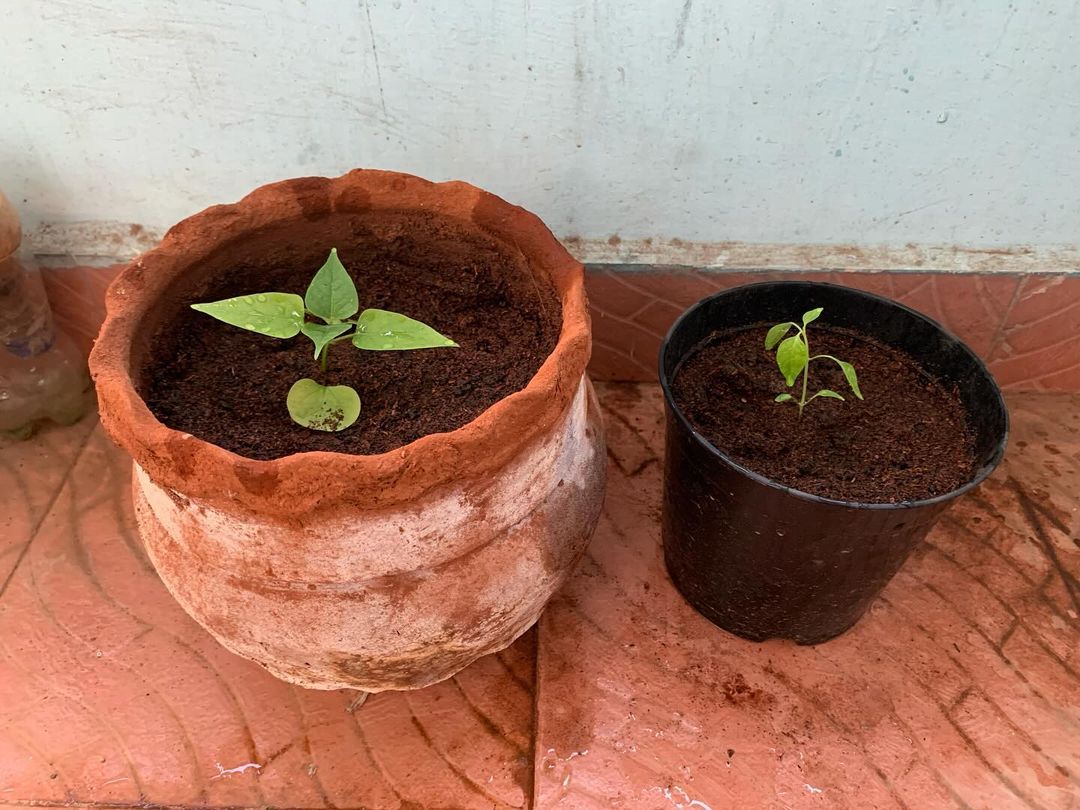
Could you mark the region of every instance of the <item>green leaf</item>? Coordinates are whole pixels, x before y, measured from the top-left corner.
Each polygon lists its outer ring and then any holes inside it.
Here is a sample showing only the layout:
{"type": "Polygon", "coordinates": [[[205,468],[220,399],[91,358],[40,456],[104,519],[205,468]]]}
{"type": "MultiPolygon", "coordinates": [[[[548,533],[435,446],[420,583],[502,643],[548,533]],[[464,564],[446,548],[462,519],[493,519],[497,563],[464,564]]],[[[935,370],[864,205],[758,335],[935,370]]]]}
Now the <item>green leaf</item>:
{"type": "Polygon", "coordinates": [[[776,325],[770,328],[765,339],[765,348],[770,351],[790,330],[794,324],[789,322],[776,325]]]}
{"type": "Polygon", "coordinates": [[[359,302],[355,285],[340,261],[335,247],[326,261],[309,284],[304,299],[307,309],[313,314],[329,323],[335,323],[353,316],[359,308],[359,302]]]}
{"type": "Polygon", "coordinates": [[[802,317],[802,322],[804,326],[807,325],[818,318],[823,311],[823,308],[816,308],[805,313],[802,317]]]}
{"type": "Polygon", "coordinates": [[[319,324],[305,321],[301,328],[302,333],[311,339],[314,344],[314,356],[317,360],[324,347],[332,340],[350,329],[352,325],[348,323],[332,324],[319,324]]]}
{"type": "Polygon", "coordinates": [[[402,350],[447,347],[457,347],[458,344],[421,322],[398,313],[377,309],[367,309],[362,312],[357,320],[357,328],[352,338],[353,345],[362,350],[402,350]]]}
{"type": "Polygon", "coordinates": [[[288,293],[270,292],[242,296],[206,303],[192,304],[191,308],[234,326],[250,331],[281,339],[295,337],[301,330],[304,314],[304,303],[300,296],[288,293]]]}
{"type": "Polygon", "coordinates": [[[807,346],[800,334],[786,339],[781,342],[777,351],[777,363],[789,386],[793,385],[796,379],[806,366],[808,362],[808,351],[807,346]]]}
{"type": "Polygon", "coordinates": [[[340,431],[352,425],[359,416],[361,405],[360,398],[355,390],[346,385],[324,386],[309,378],[304,378],[293,384],[287,395],[287,405],[289,413],[294,422],[304,427],[327,432],[340,431]]]}
{"type": "Polygon", "coordinates": [[[861,400],[863,399],[859,386],[855,368],[852,364],[839,360],[835,360],[841,368],[848,383],[855,395],[861,400]]]}
{"type": "Polygon", "coordinates": [[[818,397],[833,398],[844,401],[844,397],[836,392],[829,389],[823,389],[812,395],[811,400],[818,397]]]}
{"type": "Polygon", "coordinates": [[[782,402],[793,401],[793,396],[789,393],[780,393],[775,399],[775,402],[782,402]]]}

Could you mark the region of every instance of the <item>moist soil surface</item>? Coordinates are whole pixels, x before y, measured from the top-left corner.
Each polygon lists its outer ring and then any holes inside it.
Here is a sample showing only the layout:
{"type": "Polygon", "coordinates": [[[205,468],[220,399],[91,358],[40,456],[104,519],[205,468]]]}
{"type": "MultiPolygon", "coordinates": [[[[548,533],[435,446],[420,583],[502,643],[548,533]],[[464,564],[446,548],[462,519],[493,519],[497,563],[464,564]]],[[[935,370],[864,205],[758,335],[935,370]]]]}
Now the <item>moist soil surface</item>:
{"type": "Polygon", "coordinates": [[[561,305],[553,290],[532,280],[521,256],[485,237],[438,220],[412,221],[408,233],[389,240],[374,240],[367,233],[358,244],[328,243],[311,262],[283,263],[280,256],[246,258],[187,294],[153,336],[142,367],[140,393],[161,423],[252,459],[272,459],[303,451],[332,451],[353,454],[375,454],[395,449],[423,436],[458,429],[498,401],[526,386],[556,345],[561,324],[561,305]],[[336,247],[359,292],[360,308],[385,308],[423,321],[458,343],[460,347],[406,351],[361,351],[346,342],[330,346],[328,371],[320,372],[311,341],[302,335],[282,340],[242,330],[190,309],[187,304],[270,291],[303,293],[331,247],[336,247]],[[354,426],[339,432],[319,432],[296,425],[287,414],[286,397],[292,383],[307,376],[325,384],[347,384],[358,390],[362,411],[354,426]]]}
{"type": "Polygon", "coordinates": [[[812,353],[834,355],[855,365],[864,401],[853,396],[837,364],[822,359],[810,364],[809,394],[826,387],[840,393],[846,401],[819,398],[807,405],[801,417],[794,402],[776,403],[774,398],[785,391],[799,397],[802,378],[789,390],[775,362],[775,352],[763,348],[767,324],[709,336],[699,345],[677,371],[672,391],[676,403],[699,433],[740,464],[775,481],[807,493],[851,502],[884,503],[918,500],[944,494],[966,483],[974,472],[974,443],[964,407],[956,394],[925,373],[906,353],[844,330],[819,327],[809,329],[812,353]]]}

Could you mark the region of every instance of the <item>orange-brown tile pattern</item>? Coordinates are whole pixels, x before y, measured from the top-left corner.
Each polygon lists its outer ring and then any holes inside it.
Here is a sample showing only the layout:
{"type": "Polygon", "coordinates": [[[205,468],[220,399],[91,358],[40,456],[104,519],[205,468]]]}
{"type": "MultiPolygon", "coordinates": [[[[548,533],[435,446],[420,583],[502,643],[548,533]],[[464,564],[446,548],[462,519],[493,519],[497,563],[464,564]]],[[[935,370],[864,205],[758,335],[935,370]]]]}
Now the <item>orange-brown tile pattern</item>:
{"type": "Polygon", "coordinates": [[[114,264],[105,266],[41,266],[42,278],[57,322],[75,341],[87,356],[105,316],[104,298],[106,289],[123,265],[114,264]]]}
{"type": "Polygon", "coordinates": [[[810,280],[825,281],[870,291],[898,301],[932,317],[959,336],[980,355],[988,358],[1007,317],[1016,308],[1019,277],[1014,275],[837,272],[827,273],[806,273],[763,271],[698,271],[680,268],[663,268],[647,271],[593,266],[587,276],[595,338],[593,371],[599,379],[647,381],[655,380],[657,356],[662,339],[680,312],[707,295],[744,284],[769,280],[810,280]]]}
{"type": "MultiPolygon", "coordinates": [[[[134,529],[130,503],[130,464],[96,429],[36,533],[0,601],[0,802],[119,806],[350,808],[510,808],[526,806],[531,796],[535,635],[532,631],[510,649],[481,660],[455,678],[421,692],[380,694],[355,707],[355,691],[311,692],[285,684],[220,647],[177,606],[149,566],[134,529]]],[[[3,491],[5,506],[23,496],[3,491]]]]}
{"type": "MultiPolygon", "coordinates": [[[[909,272],[807,272],[756,270],[697,270],[680,267],[655,267],[645,270],[618,265],[595,265],[588,267],[587,284],[593,316],[594,348],[590,371],[597,380],[654,382],[657,355],[661,340],[679,313],[706,295],[738,285],[762,280],[797,279],[829,281],[871,291],[898,300],[934,318],[967,342],[987,362],[1001,385],[1008,390],[1080,391],[1080,276],[909,272]]],[[[97,267],[59,266],[42,268],[44,280],[59,321],[87,352],[104,316],[103,292],[121,265],[97,267]]]]}
{"type": "Polygon", "coordinates": [[[1080,391],[1080,276],[1029,276],[1021,279],[1006,322],[996,339],[989,357],[991,371],[1007,387],[1020,390],[1065,391],[1080,391]]]}
{"type": "Polygon", "coordinates": [[[33,535],[65,481],[82,447],[97,423],[96,414],[89,414],[76,424],[66,427],[44,426],[31,441],[22,441],[0,438],[0,593],[33,535]]]}
{"type": "Polygon", "coordinates": [[[604,517],[583,566],[541,619],[536,778],[538,808],[866,808],[1071,808],[1080,800],[1080,550],[1080,397],[1025,395],[1011,398],[1015,439],[1005,464],[978,492],[955,506],[855,629],[838,639],[810,649],[779,640],[755,645],[713,627],[677,596],[664,571],[658,524],[662,447],[662,402],[655,386],[606,387],[603,396],[610,445],[609,490],[604,517]]]}

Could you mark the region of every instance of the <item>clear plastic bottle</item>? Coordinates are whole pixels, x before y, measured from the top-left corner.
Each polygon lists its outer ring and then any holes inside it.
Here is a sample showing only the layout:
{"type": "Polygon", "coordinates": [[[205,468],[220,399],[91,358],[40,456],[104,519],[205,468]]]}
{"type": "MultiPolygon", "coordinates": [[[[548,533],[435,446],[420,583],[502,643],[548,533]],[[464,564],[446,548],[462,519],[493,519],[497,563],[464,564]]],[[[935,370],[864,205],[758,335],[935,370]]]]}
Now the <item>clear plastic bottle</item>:
{"type": "Polygon", "coordinates": [[[72,341],[55,327],[50,307],[39,272],[19,261],[14,254],[19,244],[20,230],[17,216],[0,192],[0,434],[17,438],[28,438],[45,419],[66,425],[76,422],[87,409],[90,383],[85,361],[72,341]]]}

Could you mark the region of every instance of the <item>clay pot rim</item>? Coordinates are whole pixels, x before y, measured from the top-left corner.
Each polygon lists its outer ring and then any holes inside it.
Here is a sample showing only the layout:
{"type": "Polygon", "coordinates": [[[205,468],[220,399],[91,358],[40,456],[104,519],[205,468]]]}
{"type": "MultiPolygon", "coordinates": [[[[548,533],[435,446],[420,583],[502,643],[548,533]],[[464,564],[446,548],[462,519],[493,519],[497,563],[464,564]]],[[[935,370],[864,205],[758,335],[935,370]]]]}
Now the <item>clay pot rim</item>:
{"type": "Polygon", "coordinates": [[[583,269],[536,215],[461,180],[435,183],[409,174],[357,168],[337,178],[307,177],[284,180],[259,187],[235,203],[212,206],[178,223],[167,232],[159,245],[130,262],[110,285],[106,295],[106,317],[89,358],[96,385],[102,424],[109,435],[159,484],[210,505],[300,523],[311,513],[345,505],[363,509],[396,506],[463,477],[489,476],[559,420],[576,393],[588,361],[591,343],[583,269]],[[271,460],[250,459],[163,424],[155,417],[136,390],[130,365],[132,345],[141,323],[173,279],[215,249],[258,228],[302,218],[314,203],[328,206],[323,213],[423,209],[449,216],[481,229],[524,256],[531,271],[554,287],[562,302],[562,324],[555,347],[525,387],[495,403],[470,422],[450,432],[425,435],[404,446],[376,455],[355,455],[329,451],[305,451],[271,460]]]}

